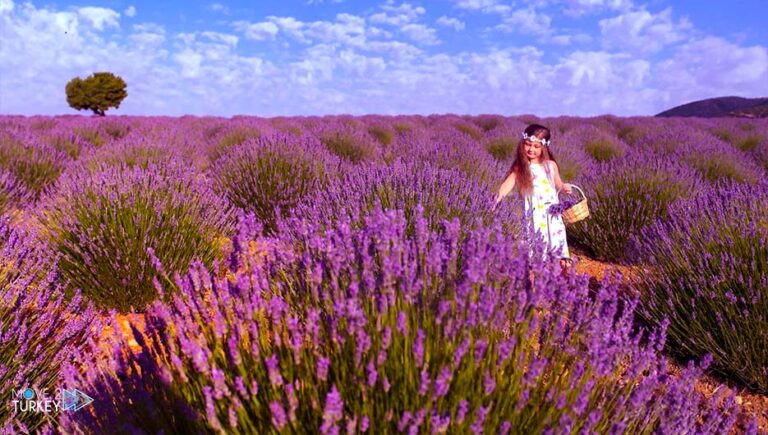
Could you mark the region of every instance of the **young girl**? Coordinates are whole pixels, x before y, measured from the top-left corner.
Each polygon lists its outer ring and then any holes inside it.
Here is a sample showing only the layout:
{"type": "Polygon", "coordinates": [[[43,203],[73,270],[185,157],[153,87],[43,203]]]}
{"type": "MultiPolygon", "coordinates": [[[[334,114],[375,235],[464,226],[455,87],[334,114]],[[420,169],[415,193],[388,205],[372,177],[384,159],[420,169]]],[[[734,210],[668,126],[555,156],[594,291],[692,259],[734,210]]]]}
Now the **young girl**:
{"type": "Polygon", "coordinates": [[[561,190],[566,193],[571,193],[572,189],[570,184],[563,183],[560,178],[559,171],[550,147],[550,131],[546,127],[533,123],[525,129],[521,140],[518,145],[515,159],[506,178],[501,185],[493,207],[495,208],[499,202],[516,187],[524,206],[525,216],[523,227],[530,243],[532,239],[530,235],[535,234],[544,239],[546,245],[545,258],[559,253],[560,263],[563,272],[567,272],[570,259],[564,224],[561,216],[549,213],[549,207],[554,204],[559,204],[558,191],[561,190]]]}

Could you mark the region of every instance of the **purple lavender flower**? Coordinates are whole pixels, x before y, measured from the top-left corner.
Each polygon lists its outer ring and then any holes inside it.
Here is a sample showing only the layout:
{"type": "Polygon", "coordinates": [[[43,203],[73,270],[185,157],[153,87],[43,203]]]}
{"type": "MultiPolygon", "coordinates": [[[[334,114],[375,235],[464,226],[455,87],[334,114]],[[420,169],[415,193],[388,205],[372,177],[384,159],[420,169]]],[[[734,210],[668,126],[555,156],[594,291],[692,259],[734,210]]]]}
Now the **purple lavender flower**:
{"type": "Polygon", "coordinates": [[[343,419],[343,402],[334,383],[326,398],[326,401],[323,416],[323,422],[321,428],[321,433],[326,434],[338,431],[338,426],[335,424],[343,419]]]}
{"type": "Polygon", "coordinates": [[[278,360],[277,355],[273,354],[265,360],[269,377],[270,384],[274,387],[275,386],[279,386],[283,384],[283,378],[281,374],[278,360]]]}
{"type": "Polygon", "coordinates": [[[327,379],[328,370],[330,366],[330,362],[328,358],[323,357],[318,359],[316,365],[316,375],[321,381],[326,381],[327,379]]]}
{"type": "Polygon", "coordinates": [[[287,418],[282,404],[276,401],[269,402],[269,407],[271,415],[271,422],[278,430],[282,430],[287,423],[287,418]]]}
{"type": "Polygon", "coordinates": [[[464,420],[469,410],[469,402],[465,400],[461,400],[458,405],[458,407],[456,415],[456,422],[459,424],[463,423],[464,420]]]}
{"type": "Polygon", "coordinates": [[[424,341],[426,336],[424,331],[419,328],[416,339],[413,345],[413,351],[414,357],[416,361],[417,366],[420,367],[423,365],[424,355],[424,341]]]}

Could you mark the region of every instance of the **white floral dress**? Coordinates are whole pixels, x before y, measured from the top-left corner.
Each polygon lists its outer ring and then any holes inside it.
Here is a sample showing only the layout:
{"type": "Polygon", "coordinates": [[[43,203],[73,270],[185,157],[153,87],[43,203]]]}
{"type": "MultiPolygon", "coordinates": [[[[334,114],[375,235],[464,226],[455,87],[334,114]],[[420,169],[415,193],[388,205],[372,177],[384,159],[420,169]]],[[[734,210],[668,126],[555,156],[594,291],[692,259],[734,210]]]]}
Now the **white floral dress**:
{"type": "MultiPolygon", "coordinates": [[[[523,197],[524,207],[524,229],[528,229],[527,234],[533,234],[544,239],[547,248],[543,253],[544,259],[548,256],[555,258],[570,258],[566,237],[565,226],[561,216],[554,216],[549,213],[549,207],[554,204],[558,204],[559,200],[554,183],[552,166],[548,172],[543,164],[530,164],[532,179],[532,193],[523,197]]],[[[545,162],[549,165],[555,165],[550,162],[545,162]]],[[[529,237],[529,242],[533,239],[529,237]]]]}

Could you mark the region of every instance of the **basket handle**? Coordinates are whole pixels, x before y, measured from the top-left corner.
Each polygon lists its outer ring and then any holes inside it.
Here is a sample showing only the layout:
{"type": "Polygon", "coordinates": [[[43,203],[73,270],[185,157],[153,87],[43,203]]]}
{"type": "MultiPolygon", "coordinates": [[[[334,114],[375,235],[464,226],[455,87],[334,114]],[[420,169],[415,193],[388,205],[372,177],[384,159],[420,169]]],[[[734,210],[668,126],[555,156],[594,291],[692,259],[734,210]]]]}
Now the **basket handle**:
{"type": "MultiPolygon", "coordinates": [[[[580,187],[574,184],[571,184],[571,186],[578,190],[578,192],[582,195],[582,199],[586,200],[586,196],[583,191],[580,187]]],[[[563,189],[561,188],[562,189],[558,189],[557,193],[559,196],[560,191],[563,189]]]]}

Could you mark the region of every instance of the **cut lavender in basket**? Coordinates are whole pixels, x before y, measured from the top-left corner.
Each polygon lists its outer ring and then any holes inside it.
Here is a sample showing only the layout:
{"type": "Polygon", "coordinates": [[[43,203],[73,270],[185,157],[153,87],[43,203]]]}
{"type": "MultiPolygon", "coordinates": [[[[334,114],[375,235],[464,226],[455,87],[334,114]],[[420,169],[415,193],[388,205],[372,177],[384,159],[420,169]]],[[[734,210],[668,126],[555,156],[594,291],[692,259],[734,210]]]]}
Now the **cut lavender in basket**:
{"type": "Polygon", "coordinates": [[[567,210],[578,203],[579,201],[575,199],[567,198],[556,204],[552,204],[548,209],[549,214],[553,216],[560,216],[567,210]]]}

